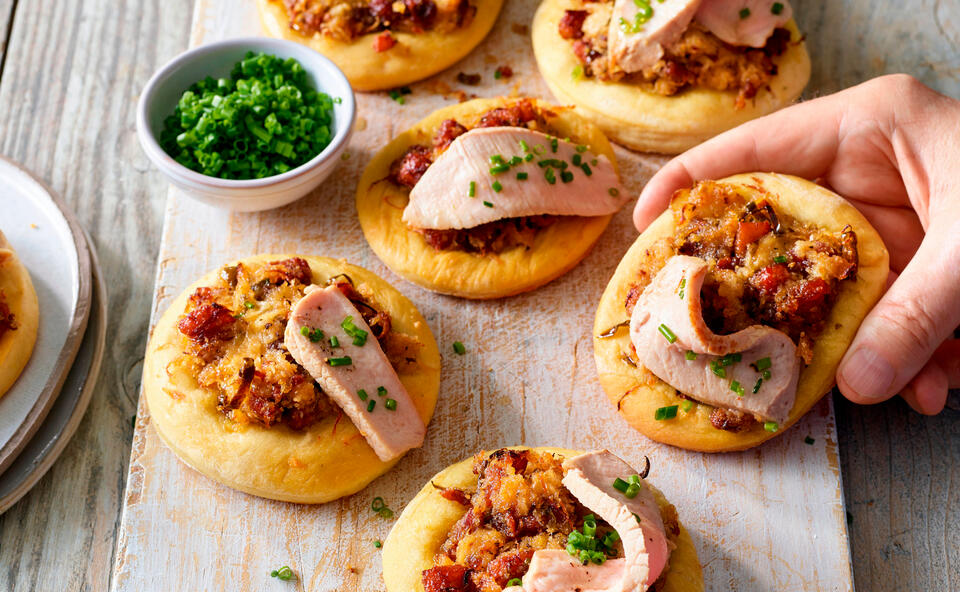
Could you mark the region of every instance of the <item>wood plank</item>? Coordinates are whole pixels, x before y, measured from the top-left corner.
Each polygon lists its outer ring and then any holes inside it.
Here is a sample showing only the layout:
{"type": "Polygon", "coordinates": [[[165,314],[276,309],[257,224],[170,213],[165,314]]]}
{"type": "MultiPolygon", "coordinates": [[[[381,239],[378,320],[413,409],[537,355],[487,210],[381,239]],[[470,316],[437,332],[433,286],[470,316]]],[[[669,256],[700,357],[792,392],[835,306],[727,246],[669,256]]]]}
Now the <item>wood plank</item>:
{"type": "MultiPolygon", "coordinates": [[[[187,45],[191,0],[166,0],[162,3],[133,0],[30,0],[18,4],[0,88],[0,151],[30,167],[59,193],[94,237],[109,287],[110,309],[109,335],[112,343],[89,409],[77,433],[58,462],[33,491],[0,518],[0,590],[105,590],[108,586],[115,547],[114,538],[124,484],[142,358],[166,184],[140,151],[135,137],[134,114],[137,95],[153,70],[187,45]]],[[[10,0],[0,0],[0,15],[13,4],[10,0]]]]}
{"type": "MultiPolygon", "coordinates": [[[[351,157],[335,174],[335,180],[302,201],[283,209],[257,214],[230,214],[199,205],[172,190],[166,212],[154,315],[198,275],[235,257],[262,252],[307,252],[344,257],[389,279],[420,306],[445,354],[441,398],[424,447],[407,455],[393,471],[354,496],[315,508],[266,501],[229,490],[185,467],[159,440],[141,403],[142,420],[136,431],[115,569],[114,590],[201,588],[219,590],[258,588],[276,565],[291,564],[300,574],[299,586],[313,590],[381,588],[379,559],[371,541],[385,537],[390,525],[369,512],[370,498],[379,494],[400,509],[435,471],[480,449],[511,443],[610,448],[636,462],[646,453],[654,460],[653,480],[675,502],[698,547],[709,589],[852,590],[833,416],[827,400],[792,430],[768,445],[745,453],[707,456],[653,444],[632,431],[604,399],[596,379],[589,332],[596,303],[617,262],[635,236],[628,211],[621,212],[586,261],[568,275],[531,294],[490,302],[468,302],[434,295],[401,280],[384,267],[363,241],[343,241],[343,237],[362,237],[353,205],[353,189],[366,160],[392,136],[446,101],[425,91],[430,83],[417,85],[403,108],[380,93],[358,96],[362,125],[351,142],[351,157]],[[517,337],[497,319],[522,318],[529,331],[517,347],[503,348],[517,337]],[[449,355],[450,342],[464,340],[471,352],[463,358],[449,355]],[[817,440],[813,447],[803,443],[809,434],[817,440]],[[565,320],[560,331],[554,322],[558,314],[565,320]]],[[[511,32],[511,25],[528,23],[536,0],[509,2],[494,34],[471,57],[437,78],[453,87],[457,71],[482,72],[486,84],[465,90],[483,95],[518,91],[540,96],[550,96],[535,71],[527,36],[511,32]],[[507,84],[491,82],[492,69],[507,57],[517,76],[507,84]]],[[[193,43],[257,32],[256,19],[227,1],[201,1],[193,43]]],[[[630,189],[636,192],[663,160],[618,151],[630,189]]]]}

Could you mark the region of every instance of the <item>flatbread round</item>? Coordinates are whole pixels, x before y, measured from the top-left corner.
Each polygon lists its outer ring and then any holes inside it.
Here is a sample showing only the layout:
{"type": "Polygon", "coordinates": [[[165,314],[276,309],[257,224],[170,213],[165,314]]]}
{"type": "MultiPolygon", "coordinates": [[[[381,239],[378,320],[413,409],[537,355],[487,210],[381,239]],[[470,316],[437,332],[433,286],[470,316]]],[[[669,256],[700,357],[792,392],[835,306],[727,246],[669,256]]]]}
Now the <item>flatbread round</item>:
{"type": "Polygon", "coordinates": [[[597,125],[615,142],[638,151],[674,154],[682,152],[724,131],[788,105],[799,97],[810,77],[811,64],[802,37],[793,21],[786,25],[796,42],[789,45],[787,51],[776,59],[778,72],[768,89],[763,89],[741,109],[735,109],[736,92],[692,87],[672,96],[663,96],[643,89],[635,84],[620,82],[605,82],[583,77],[575,78],[571,74],[579,64],[568,41],[559,36],[558,25],[565,11],[579,5],[581,0],[544,0],[535,14],[532,29],[533,46],[539,69],[548,86],[558,101],[576,105],[578,113],[597,125]]]}
{"type": "MultiPolygon", "coordinates": [[[[493,99],[477,99],[438,110],[395,138],[375,156],[365,170],[358,185],[356,205],[363,232],[372,249],[388,267],[406,279],[432,291],[468,298],[483,299],[503,297],[531,290],[547,283],[569,271],[584,257],[603,232],[612,216],[583,217],[565,216],[538,232],[532,249],[518,246],[496,254],[483,255],[457,250],[437,251],[420,234],[409,229],[401,218],[408,201],[408,191],[387,181],[391,163],[415,144],[430,144],[442,121],[452,118],[469,127],[491,109],[512,104],[519,99],[493,99]]],[[[616,169],[616,162],[612,147],[599,129],[567,109],[556,108],[536,100],[537,105],[548,114],[550,126],[556,136],[590,146],[593,151],[607,156],[616,169]]]]}
{"type": "Polygon", "coordinates": [[[361,36],[348,43],[327,37],[319,32],[309,37],[289,28],[289,18],[281,3],[274,0],[257,0],[257,5],[264,30],[268,36],[302,43],[331,59],[344,73],[355,90],[364,91],[390,89],[424,79],[453,65],[471,52],[486,36],[492,28],[503,4],[503,0],[472,0],[478,11],[468,26],[447,32],[433,30],[420,33],[392,32],[397,44],[387,51],[378,52],[373,49],[375,34],[361,36]]]}
{"type": "MultiPolygon", "coordinates": [[[[346,415],[327,417],[299,432],[280,424],[267,428],[251,423],[239,425],[217,410],[217,394],[198,385],[192,376],[168,365],[182,352],[181,337],[176,326],[191,294],[199,287],[213,284],[218,271],[213,271],[185,290],[171,305],[157,323],[146,354],[143,384],[152,422],[164,442],[187,464],[211,478],[235,489],[266,498],[301,503],[324,503],[358,491],[391,468],[399,459],[381,462],[346,415]]],[[[335,275],[348,274],[358,288],[369,288],[381,308],[389,312],[394,330],[416,337],[422,343],[414,369],[398,374],[426,425],[432,416],[439,389],[440,356],[434,338],[425,320],[410,301],[381,278],[362,268],[334,259],[304,256],[310,265],[314,283],[322,284],[335,275]]],[[[245,264],[263,263],[288,258],[292,255],[260,255],[240,260],[245,264]]]]}
{"type": "Polygon", "coordinates": [[[775,209],[801,222],[838,233],[849,224],[857,235],[859,262],[856,280],[842,283],[837,299],[813,348],[813,363],[801,369],[795,402],[787,422],[776,432],[766,431],[761,421],[743,431],[733,432],[714,428],[709,419],[712,407],[698,403],[690,413],[680,412],[674,419],[655,421],[655,412],[658,408],[682,403],[674,389],[642,367],[634,368],[620,358],[631,347],[628,332],[622,330],[615,337],[602,339],[597,336],[626,318],[624,303],[628,291],[651,246],[661,238],[673,235],[675,226],[670,211],[665,212],[642,233],[622,259],[600,300],[594,326],[595,359],[601,383],[608,397],[630,424],[651,439],[687,449],[709,452],[733,451],[750,448],[778,435],[804,415],[834,384],[837,367],[863,319],[883,293],[888,273],[888,253],[878,233],[855,207],[833,192],[806,180],[786,175],[754,173],[732,176],[718,182],[737,185],[748,194],[763,190],[775,209]]]}
{"type": "Polygon", "coordinates": [[[0,295],[13,318],[14,328],[0,332],[0,396],[6,393],[17,380],[31,356],[36,341],[39,323],[39,308],[37,296],[28,272],[22,264],[2,233],[0,233],[0,295]]]}
{"type": "MultiPolygon", "coordinates": [[[[442,498],[440,488],[472,488],[476,483],[476,476],[472,471],[472,458],[468,458],[447,468],[435,475],[407,505],[385,541],[383,549],[383,576],[387,592],[423,592],[421,572],[433,566],[433,558],[438,553],[450,530],[465,512],[464,505],[442,498]]],[[[657,592],[703,592],[704,585],[700,563],[689,533],[681,523],[676,546],[670,554],[664,586],[657,592]]],[[[548,447],[539,447],[532,450],[567,457],[579,455],[582,451],[548,447]]],[[[660,491],[645,481],[663,512],[670,504],[660,491]]],[[[515,449],[526,449],[529,447],[509,447],[515,449]]]]}

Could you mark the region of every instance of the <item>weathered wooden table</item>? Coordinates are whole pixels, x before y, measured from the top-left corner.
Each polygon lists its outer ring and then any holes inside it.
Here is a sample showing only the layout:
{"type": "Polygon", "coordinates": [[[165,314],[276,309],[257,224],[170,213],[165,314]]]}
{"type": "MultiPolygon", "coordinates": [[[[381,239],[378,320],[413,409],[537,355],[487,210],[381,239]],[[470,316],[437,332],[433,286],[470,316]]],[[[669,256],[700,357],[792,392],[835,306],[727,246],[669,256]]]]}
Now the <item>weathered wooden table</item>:
{"type": "MultiPolygon", "coordinates": [[[[135,138],[134,111],[138,93],[154,69],[187,46],[193,5],[192,0],[0,0],[0,152],[26,164],[61,194],[93,236],[107,277],[111,305],[110,348],[91,407],[65,454],[38,486],[0,519],[0,590],[106,590],[114,563],[119,508],[124,489],[139,382],[167,184],[141,154],[135,138]]],[[[960,590],[960,479],[952,468],[960,459],[960,407],[955,398],[941,415],[928,419],[911,412],[900,400],[873,407],[856,407],[836,398],[840,453],[856,582],[860,590],[960,590]]],[[[905,71],[947,94],[960,98],[960,5],[950,1],[845,0],[841,2],[795,1],[798,22],[806,33],[815,69],[807,95],[826,94],[883,73],[905,71]]]]}

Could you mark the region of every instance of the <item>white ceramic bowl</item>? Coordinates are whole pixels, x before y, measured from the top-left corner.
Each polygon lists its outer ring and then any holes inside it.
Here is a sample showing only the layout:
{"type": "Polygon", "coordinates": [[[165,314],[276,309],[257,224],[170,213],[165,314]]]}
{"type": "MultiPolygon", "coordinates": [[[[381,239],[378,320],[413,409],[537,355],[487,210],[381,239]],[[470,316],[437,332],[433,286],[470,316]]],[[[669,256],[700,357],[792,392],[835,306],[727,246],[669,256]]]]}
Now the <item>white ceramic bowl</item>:
{"type": "Polygon", "coordinates": [[[333,62],[308,47],[289,41],[267,38],[239,38],[208,44],[188,51],[173,59],[154,74],[147,84],[139,100],[137,112],[137,131],[141,146],[152,162],[178,187],[191,197],[215,206],[238,211],[256,211],[274,208],[293,202],[317,187],[341,161],[341,154],[346,147],[353,128],[355,116],[355,102],[352,88],[344,75],[333,62]],[[322,152],[306,163],[285,173],[261,179],[229,180],[208,176],[191,170],[178,163],[161,148],[158,139],[165,118],[172,114],[181,95],[194,83],[208,76],[228,78],[233,67],[248,51],[263,52],[283,58],[291,57],[299,61],[315,89],[341,101],[334,104],[331,142],[322,152]]]}

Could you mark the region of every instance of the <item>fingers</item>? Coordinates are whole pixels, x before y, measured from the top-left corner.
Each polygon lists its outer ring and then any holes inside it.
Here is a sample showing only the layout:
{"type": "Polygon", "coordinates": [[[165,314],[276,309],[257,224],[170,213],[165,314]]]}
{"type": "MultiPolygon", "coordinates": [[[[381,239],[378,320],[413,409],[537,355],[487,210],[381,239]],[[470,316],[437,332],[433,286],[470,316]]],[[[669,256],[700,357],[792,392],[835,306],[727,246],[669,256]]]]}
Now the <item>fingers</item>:
{"type": "Polygon", "coordinates": [[[914,258],[863,322],[853,342],[840,364],[837,379],[841,392],[851,401],[867,404],[886,400],[911,385],[904,398],[923,413],[933,413],[942,408],[951,379],[960,378],[960,368],[942,356],[956,352],[952,344],[941,354],[939,349],[960,321],[960,272],[954,262],[960,253],[960,245],[953,238],[936,233],[928,236],[914,258]]]}
{"type": "Polygon", "coordinates": [[[772,171],[814,179],[827,172],[837,152],[839,127],[847,101],[841,96],[833,95],[793,106],[759,119],[752,121],[719,135],[673,159],[658,172],[644,188],[634,211],[634,223],[641,232],[666,208],[673,193],[678,189],[691,186],[696,180],[721,178],[738,172],[772,171]]]}
{"type": "Polygon", "coordinates": [[[933,415],[939,413],[944,407],[950,388],[960,388],[960,340],[949,340],[939,347],[930,361],[917,375],[904,390],[901,395],[915,411],[927,415],[933,415]]]}

